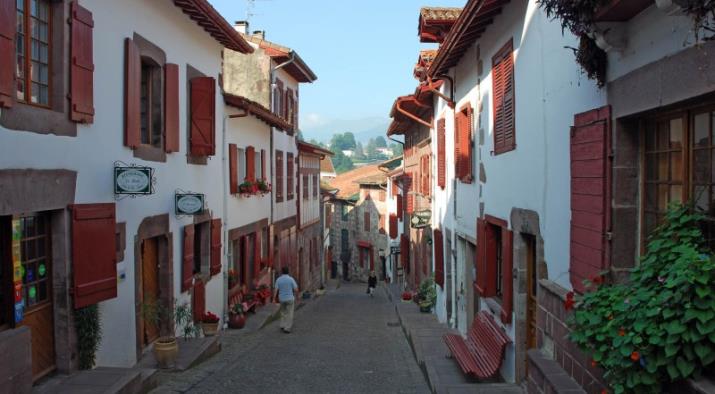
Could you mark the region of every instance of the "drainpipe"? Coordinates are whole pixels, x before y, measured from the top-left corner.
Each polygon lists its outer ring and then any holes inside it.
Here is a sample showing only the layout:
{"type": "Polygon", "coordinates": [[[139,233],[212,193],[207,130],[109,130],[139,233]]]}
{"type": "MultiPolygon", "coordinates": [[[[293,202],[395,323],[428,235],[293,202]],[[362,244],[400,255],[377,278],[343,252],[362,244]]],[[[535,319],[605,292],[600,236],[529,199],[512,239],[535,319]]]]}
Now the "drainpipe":
{"type": "MultiPolygon", "coordinates": [[[[228,211],[227,207],[228,203],[229,185],[230,181],[226,173],[228,164],[227,124],[227,120],[244,117],[248,116],[248,111],[244,110],[243,114],[236,114],[230,115],[224,114],[222,121],[222,149],[223,153],[222,162],[223,196],[223,204],[222,223],[223,227],[228,225],[228,211]]],[[[224,274],[223,286],[224,288],[224,294],[228,294],[228,278],[227,273],[228,269],[228,265],[233,257],[231,249],[228,243],[228,232],[222,230],[223,244],[225,246],[227,261],[227,267],[223,270],[224,274]]],[[[225,325],[227,321],[228,311],[228,306],[226,303],[225,307],[224,320],[225,325]]],[[[227,303],[228,298],[226,298],[227,303]]]]}
{"type": "Polygon", "coordinates": [[[433,80],[448,80],[450,87],[450,99],[445,98],[442,93],[435,90],[432,90],[445,100],[451,108],[455,108],[455,102],[454,98],[455,94],[454,86],[454,82],[453,78],[445,74],[437,75],[430,80],[430,85],[433,80]]]}
{"type": "MultiPolygon", "coordinates": [[[[442,93],[437,89],[433,85],[434,79],[430,79],[427,85],[429,91],[441,98],[445,101],[449,107],[453,109],[455,108],[454,95],[452,88],[451,78],[445,76],[444,78],[449,78],[450,84],[450,97],[448,97],[442,93]]],[[[439,76],[435,79],[442,79],[439,76]]]]}

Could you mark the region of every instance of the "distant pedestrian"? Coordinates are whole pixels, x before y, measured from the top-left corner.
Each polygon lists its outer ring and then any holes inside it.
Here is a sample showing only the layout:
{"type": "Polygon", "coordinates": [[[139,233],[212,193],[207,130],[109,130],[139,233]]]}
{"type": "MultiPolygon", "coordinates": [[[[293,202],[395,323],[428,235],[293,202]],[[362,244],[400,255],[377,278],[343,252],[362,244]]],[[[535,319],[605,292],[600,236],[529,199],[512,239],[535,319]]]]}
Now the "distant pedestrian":
{"type": "Polygon", "coordinates": [[[295,301],[298,290],[298,286],[295,280],[290,276],[288,266],[282,268],[282,275],[276,280],[275,287],[275,296],[280,303],[280,327],[283,332],[290,333],[292,329],[295,301]]]}
{"type": "Polygon", "coordinates": [[[367,292],[371,297],[375,296],[373,294],[375,290],[377,283],[377,279],[376,275],[374,271],[371,271],[368,278],[368,288],[367,292]]]}

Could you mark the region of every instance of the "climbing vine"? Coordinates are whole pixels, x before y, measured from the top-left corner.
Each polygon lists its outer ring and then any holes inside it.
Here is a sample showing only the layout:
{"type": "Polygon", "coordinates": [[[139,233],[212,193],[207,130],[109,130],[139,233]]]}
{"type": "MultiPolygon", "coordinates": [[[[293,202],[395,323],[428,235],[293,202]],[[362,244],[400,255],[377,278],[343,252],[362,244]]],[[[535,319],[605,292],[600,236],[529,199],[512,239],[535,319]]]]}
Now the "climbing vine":
{"type": "Polygon", "coordinates": [[[663,224],[657,228],[648,240],[646,253],[632,273],[628,284],[602,284],[602,277],[594,277],[587,283],[593,290],[576,299],[575,310],[570,322],[572,327],[571,340],[593,357],[592,363],[606,370],[604,376],[614,393],[661,393],[663,384],[701,375],[703,369],[715,362],[715,287],[715,256],[703,244],[703,236],[698,226],[701,216],[692,212],[689,206],[675,205],[669,208],[663,224]]]}
{"type": "Polygon", "coordinates": [[[96,358],[96,354],[101,338],[101,333],[100,314],[97,305],[91,305],[86,307],[75,310],[74,314],[75,322],[75,326],[77,334],[77,346],[79,365],[79,369],[90,369],[94,367],[96,358]]]}

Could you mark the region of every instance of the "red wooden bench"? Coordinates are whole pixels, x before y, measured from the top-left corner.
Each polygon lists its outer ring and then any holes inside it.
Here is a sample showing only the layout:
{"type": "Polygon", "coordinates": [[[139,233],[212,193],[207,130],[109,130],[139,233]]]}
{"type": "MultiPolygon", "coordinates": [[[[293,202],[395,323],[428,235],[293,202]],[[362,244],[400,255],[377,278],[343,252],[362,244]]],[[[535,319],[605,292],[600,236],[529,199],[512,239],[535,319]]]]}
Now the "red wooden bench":
{"type": "Polygon", "coordinates": [[[512,343],[510,339],[497,324],[490,312],[482,311],[477,314],[466,339],[457,334],[447,334],[443,337],[448,348],[464,373],[482,380],[490,379],[496,375],[502,362],[506,345],[512,343]]]}
{"type": "Polygon", "coordinates": [[[248,301],[244,301],[244,294],[242,290],[240,290],[229,294],[229,308],[232,308],[234,305],[239,303],[243,305],[244,313],[251,312],[256,313],[256,306],[258,305],[258,301],[254,298],[248,301]]]}

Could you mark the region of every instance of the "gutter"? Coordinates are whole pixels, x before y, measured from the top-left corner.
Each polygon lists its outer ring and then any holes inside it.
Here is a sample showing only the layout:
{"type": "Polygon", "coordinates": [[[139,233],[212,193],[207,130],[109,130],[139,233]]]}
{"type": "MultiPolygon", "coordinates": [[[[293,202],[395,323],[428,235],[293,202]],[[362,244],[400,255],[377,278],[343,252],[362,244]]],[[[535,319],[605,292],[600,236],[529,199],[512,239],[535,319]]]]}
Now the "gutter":
{"type": "Polygon", "coordinates": [[[396,106],[397,111],[402,114],[416,122],[417,122],[429,128],[432,128],[432,124],[427,122],[420,118],[410,113],[402,108],[401,107],[401,103],[403,102],[398,102],[396,106]]]}

